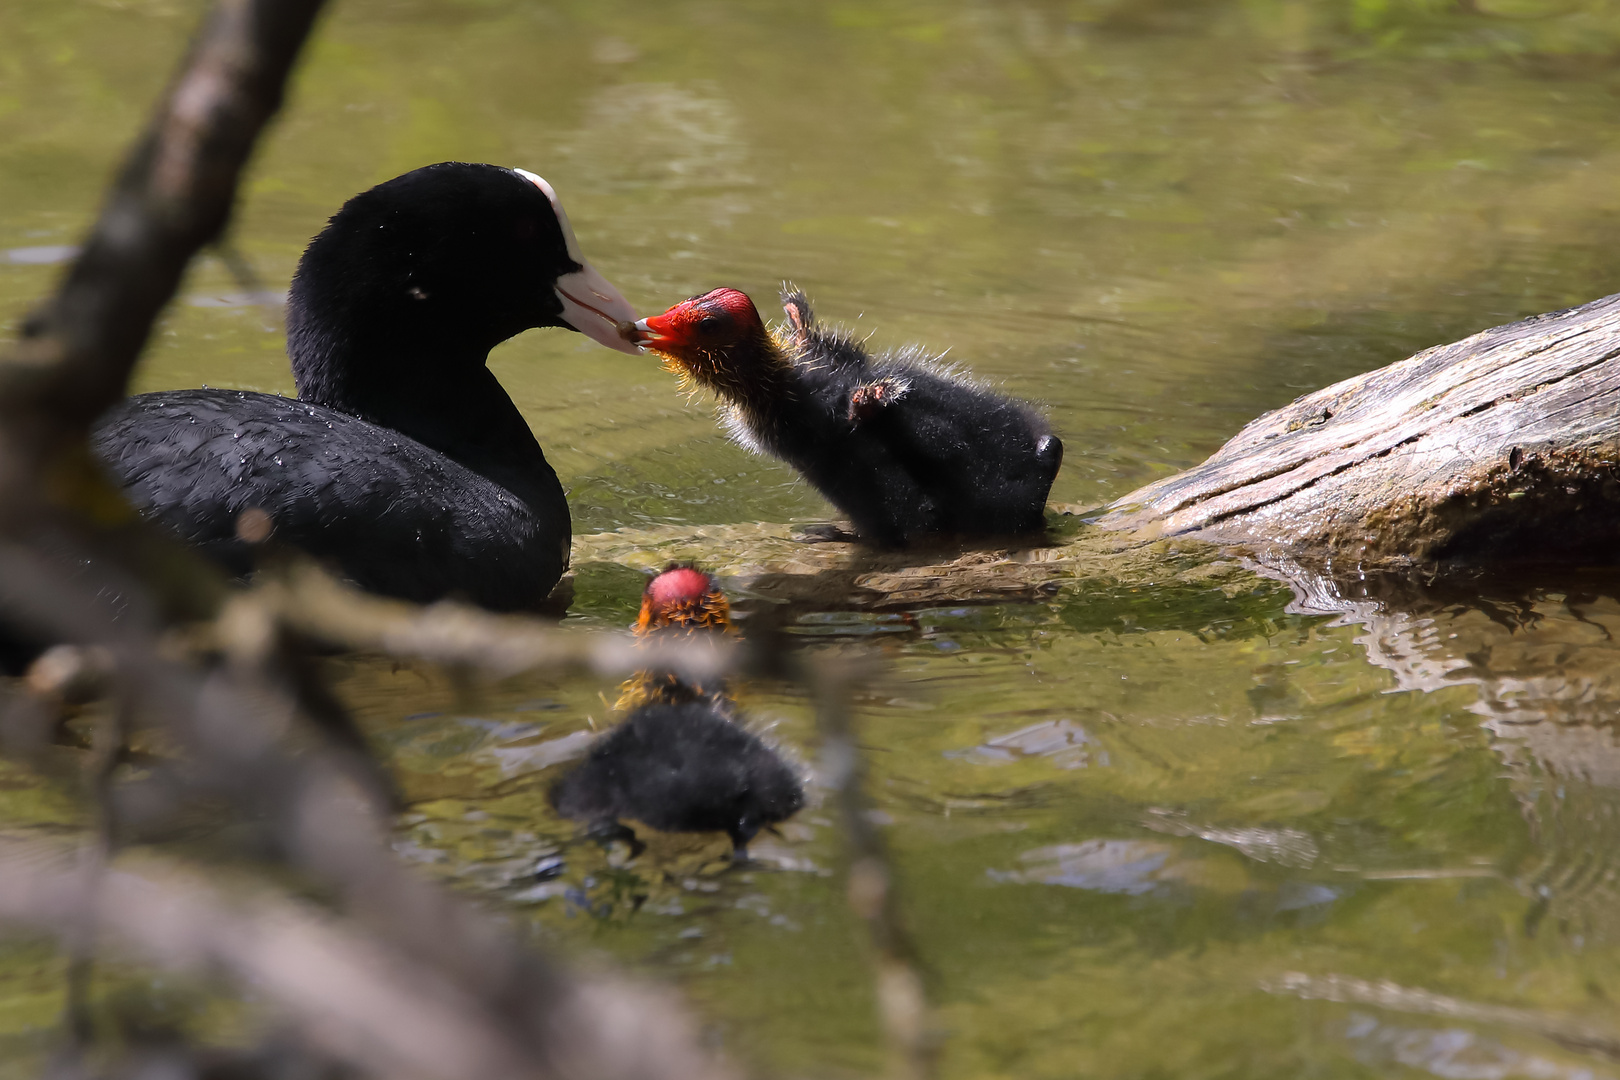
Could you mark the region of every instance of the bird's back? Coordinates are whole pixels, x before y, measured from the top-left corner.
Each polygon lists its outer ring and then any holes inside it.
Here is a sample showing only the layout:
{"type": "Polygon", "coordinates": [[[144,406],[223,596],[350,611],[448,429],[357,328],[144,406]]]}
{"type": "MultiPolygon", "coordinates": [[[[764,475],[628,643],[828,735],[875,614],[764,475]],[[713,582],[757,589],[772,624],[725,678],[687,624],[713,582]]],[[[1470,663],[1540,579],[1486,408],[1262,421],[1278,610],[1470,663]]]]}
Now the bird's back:
{"type": "Polygon", "coordinates": [[[803,805],[803,791],[797,775],[764,741],[708,702],[645,705],[595,742],[585,762],[558,781],[550,793],[553,804],[563,815],[583,820],[633,819],[664,831],[739,831],[749,834],[762,825],[788,818],[803,805]]]}
{"type": "Polygon", "coordinates": [[[878,542],[901,543],[931,534],[1008,535],[1033,532],[1043,527],[1045,501],[1061,460],[1061,444],[1033,408],[973,383],[908,349],[870,359],[844,333],[814,327],[802,332],[794,364],[816,422],[790,458],[827,497],[852,517],[858,532],[878,542]]]}
{"type": "Polygon", "coordinates": [[[235,573],[250,569],[251,553],[235,532],[241,512],[256,507],[272,516],[275,540],[329,560],[363,588],[421,602],[456,594],[493,609],[517,610],[539,607],[566,566],[569,528],[566,508],[533,508],[494,482],[402,434],[317,404],[246,391],[199,389],[146,394],[128,399],[101,418],[93,435],[93,448],[139,510],[235,573]]]}

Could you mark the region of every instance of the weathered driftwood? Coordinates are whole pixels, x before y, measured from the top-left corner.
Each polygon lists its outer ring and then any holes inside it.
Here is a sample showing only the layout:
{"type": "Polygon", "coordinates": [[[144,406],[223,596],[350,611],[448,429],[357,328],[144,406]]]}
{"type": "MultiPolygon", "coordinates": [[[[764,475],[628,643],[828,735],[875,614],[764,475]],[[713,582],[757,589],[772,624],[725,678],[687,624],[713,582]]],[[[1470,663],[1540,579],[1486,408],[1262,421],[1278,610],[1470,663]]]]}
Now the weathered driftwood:
{"type": "Polygon", "coordinates": [[[1620,551],[1620,303],[1619,295],[1493,329],[1309,394],[1252,422],[1203,464],[1135,491],[1109,507],[1099,524],[1152,537],[1184,537],[1269,551],[1343,571],[1440,563],[1448,560],[1557,559],[1611,562],[1620,551]]]}

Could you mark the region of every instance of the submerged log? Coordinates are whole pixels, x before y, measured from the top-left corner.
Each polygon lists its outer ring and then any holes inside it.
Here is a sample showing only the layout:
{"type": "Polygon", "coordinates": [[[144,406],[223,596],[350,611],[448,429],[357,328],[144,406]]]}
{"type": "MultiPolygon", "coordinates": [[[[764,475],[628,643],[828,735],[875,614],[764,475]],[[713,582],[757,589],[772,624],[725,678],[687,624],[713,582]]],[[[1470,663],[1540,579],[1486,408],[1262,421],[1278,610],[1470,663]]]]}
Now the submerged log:
{"type": "Polygon", "coordinates": [[[1112,504],[1097,524],[1147,537],[1182,537],[1245,547],[1255,552],[1343,570],[1515,561],[1615,562],[1620,548],[1620,294],[1497,328],[1314,392],[1255,420],[1200,466],[1146,486],[1112,504]]]}

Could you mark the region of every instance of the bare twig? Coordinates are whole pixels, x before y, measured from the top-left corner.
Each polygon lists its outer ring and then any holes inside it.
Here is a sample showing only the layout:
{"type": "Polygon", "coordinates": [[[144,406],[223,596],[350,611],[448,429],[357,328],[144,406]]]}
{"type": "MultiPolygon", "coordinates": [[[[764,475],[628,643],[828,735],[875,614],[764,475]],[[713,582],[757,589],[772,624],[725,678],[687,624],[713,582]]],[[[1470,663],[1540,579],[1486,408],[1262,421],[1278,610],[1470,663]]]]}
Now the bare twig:
{"type": "Polygon", "coordinates": [[[846,829],[849,857],[847,888],[849,906],[867,926],[873,949],[874,980],[881,1021],[890,1048],[892,1073],[904,1080],[928,1080],[933,1074],[939,1036],[932,1026],[923,983],[917,969],[915,949],[905,929],[894,887],[890,860],[864,788],[864,767],[851,722],[853,688],[867,675],[868,663],[845,654],[826,654],[808,662],[807,672],[816,703],[818,727],[822,740],[823,781],[834,791],[846,829]]]}
{"type": "MultiPolygon", "coordinates": [[[[365,797],[343,752],[298,747],[287,739],[302,718],[295,693],[272,676],[273,665],[245,663],[200,670],[157,654],[147,624],[107,621],[95,603],[115,571],[93,566],[68,577],[32,550],[0,545],[0,606],[27,615],[59,637],[100,642],[117,665],[115,679],[131,705],[150,723],[160,723],[185,756],[185,764],[127,783],[113,793],[113,803],[130,823],[200,795],[229,802],[243,821],[258,823],[291,864],[334,886],[351,915],[363,921],[374,939],[484,1009],[485,1022],[516,1048],[536,1075],[577,1075],[600,1080],[677,1080],[714,1071],[672,1015],[631,994],[633,1005],[615,1004],[518,941],[474,906],[412,873],[393,858],[387,843],[391,823],[383,801],[365,797]],[[625,1009],[632,1010],[642,1027],[627,1035],[625,1009]]],[[[460,1073],[468,1078],[509,1074],[476,1072],[469,1066],[460,1073]]],[[[252,638],[249,626],[232,633],[252,638]]]]}
{"type": "Polygon", "coordinates": [[[659,638],[641,641],[626,633],[570,633],[533,617],[493,614],[470,605],[445,601],[425,607],[366,594],[338,581],[308,561],[298,561],[260,587],[238,596],[221,622],[227,645],[262,633],[266,618],[321,644],[471,669],[500,679],[526,670],[581,671],[616,678],[644,669],[670,671],[695,684],[736,670],[746,657],[735,640],[716,640],[720,635],[695,635],[683,640],[659,638]]]}
{"type": "Polygon", "coordinates": [[[219,0],[117,181],[89,237],[55,296],[28,319],[20,345],[0,368],[0,402],[8,429],[49,427],[80,435],[93,419],[123,395],[128,377],[160,310],[170,299],[191,256],[223,233],[235,199],[239,176],[263,128],[281,105],[285,81],[324,0],[219,0]]]}
{"type": "Polygon", "coordinates": [[[53,842],[0,838],[0,917],[70,937],[86,918],[147,961],[198,973],[221,969],[253,985],[298,1024],[310,1041],[335,1057],[378,1074],[445,1078],[533,1076],[540,1072],[519,1046],[482,1016],[478,1004],[425,965],[414,964],[311,906],[272,893],[262,885],[233,896],[198,875],[162,860],[147,859],[139,869],[111,868],[88,891],[73,848],[53,842]]]}

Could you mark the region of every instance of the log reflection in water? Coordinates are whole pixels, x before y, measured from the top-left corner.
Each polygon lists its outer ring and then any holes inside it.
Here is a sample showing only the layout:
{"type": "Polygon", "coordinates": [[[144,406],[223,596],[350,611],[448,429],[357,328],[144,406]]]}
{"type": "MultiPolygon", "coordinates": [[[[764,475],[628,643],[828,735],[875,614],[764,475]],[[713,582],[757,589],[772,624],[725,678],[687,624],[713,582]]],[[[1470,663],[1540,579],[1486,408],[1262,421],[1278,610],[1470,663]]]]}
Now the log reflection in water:
{"type": "Polygon", "coordinates": [[[1338,625],[1356,626],[1370,662],[1392,673],[1397,689],[1430,692],[1467,687],[1475,697],[1465,708],[1478,716],[1508,770],[1509,780],[1531,831],[1535,860],[1509,871],[1529,900],[1524,927],[1533,934],[1550,914],[1577,934],[1620,937],[1620,743],[1615,730],[1620,710],[1620,578],[1612,574],[1569,574],[1546,580],[1438,579],[1426,582],[1399,576],[1366,577],[1349,583],[1293,564],[1256,567],[1294,588],[1293,612],[1338,616],[1338,625]]]}

